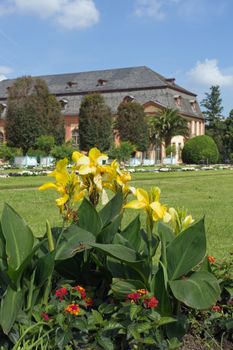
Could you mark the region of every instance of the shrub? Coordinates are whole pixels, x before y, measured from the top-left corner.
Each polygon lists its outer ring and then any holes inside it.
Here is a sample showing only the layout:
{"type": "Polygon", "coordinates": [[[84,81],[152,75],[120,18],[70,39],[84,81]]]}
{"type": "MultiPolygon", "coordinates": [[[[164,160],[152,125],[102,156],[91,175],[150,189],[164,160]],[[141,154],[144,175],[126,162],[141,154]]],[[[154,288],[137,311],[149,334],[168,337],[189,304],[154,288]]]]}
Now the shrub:
{"type": "Polygon", "coordinates": [[[70,161],[73,152],[74,152],[75,149],[74,148],[71,144],[67,143],[60,146],[55,146],[51,151],[51,156],[52,156],[57,160],[65,158],[68,158],[70,161]]]}
{"type": "Polygon", "coordinates": [[[125,162],[129,160],[131,155],[136,151],[136,149],[134,145],[133,145],[129,142],[123,141],[119,146],[115,146],[115,144],[108,152],[109,157],[113,159],[115,158],[119,161],[121,162],[125,162]]]}
{"type": "Polygon", "coordinates": [[[193,163],[197,164],[202,163],[215,163],[218,161],[219,157],[219,153],[216,145],[213,139],[210,137],[206,135],[201,135],[203,136],[198,136],[191,139],[186,142],[182,151],[182,158],[183,162],[189,164],[193,163]]]}
{"type": "Polygon", "coordinates": [[[9,162],[13,161],[14,157],[14,153],[12,149],[4,145],[0,147],[0,159],[2,159],[4,161],[11,161],[9,162]]]}

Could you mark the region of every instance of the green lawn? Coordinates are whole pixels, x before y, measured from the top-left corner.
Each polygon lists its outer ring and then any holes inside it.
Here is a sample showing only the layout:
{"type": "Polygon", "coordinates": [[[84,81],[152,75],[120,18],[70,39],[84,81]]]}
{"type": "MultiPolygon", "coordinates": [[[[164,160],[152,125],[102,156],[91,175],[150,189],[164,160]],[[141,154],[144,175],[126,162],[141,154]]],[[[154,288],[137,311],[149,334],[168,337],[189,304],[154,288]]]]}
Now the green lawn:
{"type": "MultiPolygon", "coordinates": [[[[233,172],[225,170],[226,171],[214,171],[182,173],[143,173],[133,175],[132,185],[136,187],[142,187],[146,189],[156,185],[160,187],[162,191],[162,196],[161,201],[169,206],[180,207],[185,207],[192,215],[196,220],[205,215],[209,254],[219,257],[225,257],[227,252],[233,252],[233,172]]],[[[36,188],[43,183],[49,181],[48,177],[21,177],[0,179],[0,210],[1,212],[5,201],[15,208],[25,219],[29,224],[36,235],[42,235],[44,231],[46,219],[49,219],[52,225],[56,225],[60,221],[60,216],[54,202],[56,194],[53,190],[40,192],[36,188]]],[[[139,211],[127,209],[124,224],[132,219],[139,211]]]]}

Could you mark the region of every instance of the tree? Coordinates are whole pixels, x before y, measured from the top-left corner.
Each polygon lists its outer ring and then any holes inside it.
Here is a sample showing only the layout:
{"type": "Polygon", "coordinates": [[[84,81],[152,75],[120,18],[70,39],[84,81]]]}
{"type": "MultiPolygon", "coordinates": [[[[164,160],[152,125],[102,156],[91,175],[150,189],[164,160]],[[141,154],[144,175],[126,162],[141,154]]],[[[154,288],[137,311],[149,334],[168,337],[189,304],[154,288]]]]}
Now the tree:
{"type": "Polygon", "coordinates": [[[81,150],[87,151],[93,147],[97,147],[102,151],[109,149],[112,137],[112,114],[110,109],[105,103],[103,96],[96,93],[85,96],[82,100],[79,115],[79,125],[80,147],[81,150]]]}
{"type": "Polygon", "coordinates": [[[143,106],[136,102],[123,102],[118,106],[117,116],[114,127],[119,134],[121,141],[125,141],[129,142],[134,145],[138,151],[146,151],[148,147],[148,128],[144,111],[143,106]]]}
{"type": "Polygon", "coordinates": [[[114,145],[108,152],[109,157],[113,159],[117,159],[120,162],[124,162],[124,163],[130,159],[130,157],[136,150],[135,146],[130,143],[130,142],[122,141],[119,146],[114,145]]]}
{"type": "Polygon", "coordinates": [[[36,144],[37,148],[45,153],[46,157],[47,156],[49,155],[51,150],[54,146],[55,145],[55,141],[53,136],[49,136],[43,135],[38,138],[37,137],[36,144]]]}
{"type": "Polygon", "coordinates": [[[158,116],[150,117],[148,121],[150,130],[150,139],[153,146],[159,142],[164,143],[165,149],[171,145],[171,139],[175,136],[180,135],[185,137],[189,137],[189,131],[186,119],[179,115],[179,111],[174,109],[166,108],[160,112],[158,116]]]}
{"type": "Polygon", "coordinates": [[[54,136],[56,143],[59,144],[63,142],[64,138],[64,122],[61,113],[60,105],[55,96],[51,95],[46,84],[42,79],[29,77],[23,77],[17,79],[13,85],[9,88],[8,95],[8,105],[6,117],[6,132],[7,142],[9,146],[18,147],[22,148],[24,154],[26,154],[29,148],[34,148],[37,138],[42,135],[49,135],[54,136]]]}
{"type": "Polygon", "coordinates": [[[211,86],[210,89],[210,93],[205,93],[206,97],[206,98],[201,101],[201,106],[202,106],[206,109],[202,112],[205,116],[207,129],[211,129],[215,127],[217,122],[221,119],[221,114],[223,110],[222,103],[220,88],[217,84],[216,86],[211,86]]]}
{"type": "Polygon", "coordinates": [[[202,136],[197,136],[191,139],[186,142],[182,151],[182,158],[183,162],[188,164],[192,164],[207,163],[205,164],[213,163],[217,163],[217,162],[219,158],[219,154],[217,146],[214,140],[210,137],[206,135],[200,135],[202,136]]]}

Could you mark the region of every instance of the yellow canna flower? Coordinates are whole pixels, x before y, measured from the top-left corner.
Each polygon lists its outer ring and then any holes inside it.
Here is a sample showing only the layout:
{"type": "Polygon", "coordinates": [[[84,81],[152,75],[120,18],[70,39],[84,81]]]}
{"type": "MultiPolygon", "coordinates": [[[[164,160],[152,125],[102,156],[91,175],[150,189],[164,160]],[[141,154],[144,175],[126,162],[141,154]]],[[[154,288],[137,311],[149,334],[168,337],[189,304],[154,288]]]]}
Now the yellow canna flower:
{"type": "Polygon", "coordinates": [[[74,171],[68,172],[67,167],[68,162],[67,157],[57,162],[55,170],[48,175],[54,177],[55,177],[55,183],[50,182],[43,185],[39,187],[39,190],[56,189],[58,193],[62,195],[60,198],[56,199],[56,203],[63,212],[64,206],[68,203],[72,205],[74,202],[79,201],[83,198],[85,193],[83,189],[81,188],[79,179],[78,178],[74,171]]]}
{"type": "Polygon", "coordinates": [[[132,187],[130,187],[128,183],[131,179],[131,174],[126,171],[120,169],[120,167],[119,163],[115,160],[110,164],[112,165],[106,165],[104,169],[105,169],[103,186],[110,189],[114,192],[116,193],[119,189],[121,189],[123,193],[127,194],[133,190],[132,187]]]}
{"type": "Polygon", "coordinates": [[[182,231],[189,227],[194,221],[191,215],[187,215],[187,214],[186,210],[182,209],[179,209],[177,210],[173,208],[169,208],[169,210],[168,211],[171,217],[170,224],[173,230],[176,234],[178,234],[182,231]]]}
{"type": "Polygon", "coordinates": [[[158,221],[160,219],[165,220],[163,221],[168,222],[170,219],[170,215],[167,211],[167,208],[159,202],[161,190],[157,187],[153,187],[149,193],[141,188],[136,189],[136,194],[137,200],[134,200],[128,203],[123,207],[125,208],[140,209],[145,209],[148,215],[152,217],[154,221],[158,221]]]}

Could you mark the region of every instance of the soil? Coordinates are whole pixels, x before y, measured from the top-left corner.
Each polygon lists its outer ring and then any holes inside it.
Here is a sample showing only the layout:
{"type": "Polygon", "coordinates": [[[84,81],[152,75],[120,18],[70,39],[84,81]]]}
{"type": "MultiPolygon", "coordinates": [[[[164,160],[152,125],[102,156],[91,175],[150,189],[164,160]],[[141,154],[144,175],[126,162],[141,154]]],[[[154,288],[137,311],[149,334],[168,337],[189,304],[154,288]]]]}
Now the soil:
{"type": "Polygon", "coordinates": [[[233,344],[232,342],[224,341],[221,348],[220,343],[219,345],[215,344],[207,344],[199,337],[194,337],[193,335],[189,334],[188,334],[184,336],[183,341],[183,345],[178,349],[181,350],[233,350],[233,344]]]}

